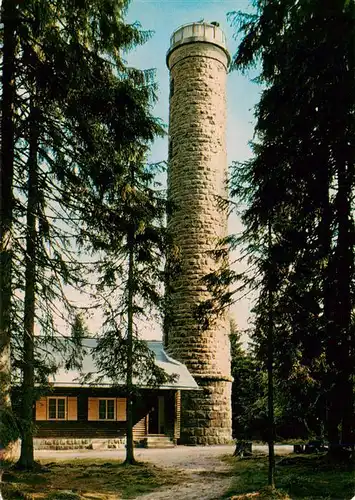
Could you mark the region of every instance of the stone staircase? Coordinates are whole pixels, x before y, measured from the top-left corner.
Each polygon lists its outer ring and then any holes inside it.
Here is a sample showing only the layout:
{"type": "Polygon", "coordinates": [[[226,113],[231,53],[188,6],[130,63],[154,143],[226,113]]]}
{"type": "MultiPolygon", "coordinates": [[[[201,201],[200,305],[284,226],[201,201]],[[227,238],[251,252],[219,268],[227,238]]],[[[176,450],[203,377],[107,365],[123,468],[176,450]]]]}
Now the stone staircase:
{"type": "Polygon", "coordinates": [[[143,446],[146,448],[171,448],[175,447],[174,443],[173,442],[170,438],[170,437],[162,435],[147,435],[142,441],[143,446]]]}

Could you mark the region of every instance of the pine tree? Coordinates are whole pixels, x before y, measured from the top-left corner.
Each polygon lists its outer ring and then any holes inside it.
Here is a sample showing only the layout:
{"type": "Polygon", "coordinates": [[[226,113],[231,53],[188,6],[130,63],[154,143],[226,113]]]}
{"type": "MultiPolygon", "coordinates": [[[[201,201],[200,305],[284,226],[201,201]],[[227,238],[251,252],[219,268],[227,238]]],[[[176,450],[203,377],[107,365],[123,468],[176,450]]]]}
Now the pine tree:
{"type": "MultiPolygon", "coordinates": [[[[15,239],[12,254],[17,263],[14,279],[12,333],[8,324],[8,335],[4,337],[8,355],[10,338],[13,344],[13,364],[22,370],[23,389],[22,394],[21,425],[23,437],[20,467],[33,468],[32,411],[35,395],[34,386],[37,370],[43,373],[43,367],[39,365],[34,344],[34,324],[39,324],[48,341],[55,342],[55,317],[59,314],[69,322],[76,317],[62,285],[75,286],[86,281],[80,278],[82,263],[76,262],[72,247],[76,239],[81,246],[88,236],[82,228],[87,216],[87,205],[99,214],[106,185],[118,184],[137,141],[153,137],[157,127],[147,109],[141,106],[142,72],[125,67],[120,52],[146,40],[147,34],[140,31],[138,27],[125,24],[122,16],[129,2],[107,1],[103,9],[100,1],[91,2],[35,2],[30,0],[16,7],[18,20],[16,53],[12,41],[11,79],[4,64],[2,106],[8,112],[2,114],[11,126],[7,130],[17,132],[8,141],[8,151],[14,153],[7,165],[7,174],[13,172],[16,183],[16,212],[2,216],[3,227],[13,228],[15,239]],[[24,317],[23,346],[18,339],[24,317]],[[59,311],[56,302],[60,299],[65,306],[65,311],[59,311]],[[21,234],[27,234],[24,248],[21,234]],[[9,112],[16,108],[16,119],[9,112]],[[10,105],[6,100],[6,95],[11,97],[10,105]]],[[[15,35],[9,6],[5,6],[4,25],[4,41],[15,35]]],[[[6,175],[7,188],[12,185],[12,175],[6,175]]],[[[15,193],[8,188],[5,195],[12,199],[15,193]]],[[[5,309],[4,315],[9,314],[10,298],[5,309]]]]}
{"type": "Polygon", "coordinates": [[[32,412],[34,397],[33,393],[35,385],[34,362],[35,306],[36,290],[36,264],[37,258],[36,251],[37,241],[36,220],[39,184],[38,181],[38,141],[39,137],[37,109],[34,96],[31,101],[29,115],[29,143],[28,176],[27,210],[26,219],[26,247],[24,317],[23,352],[23,367],[22,400],[23,405],[21,415],[23,424],[22,433],[20,462],[23,467],[27,469],[33,468],[34,457],[33,444],[33,439],[31,430],[32,424],[32,412]]]}
{"type": "Polygon", "coordinates": [[[157,386],[170,379],[154,362],[154,355],[140,338],[137,322],[149,318],[154,311],[161,312],[163,301],[162,286],[164,275],[163,258],[166,244],[165,233],[163,225],[166,207],[165,199],[153,188],[154,170],[144,164],[144,153],[131,158],[127,174],[120,189],[111,200],[111,205],[107,207],[106,219],[102,225],[99,246],[106,249],[106,258],[104,264],[100,266],[101,281],[100,285],[108,305],[104,332],[98,343],[96,357],[100,373],[109,377],[116,384],[125,379],[127,402],[127,439],[125,464],[135,464],[133,445],[133,423],[134,401],[138,394],[140,385],[157,386]],[[117,229],[123,223],[126,230],[122,233],[118,233],[117,229]]]}
{"type": "Polygon", "coordinates": [[[244,350],[240,341],[240,334],[236,328],[235,323],[231,321],[231,332],[230,336],[231,344],[231,373],[233,378],[232,389],[233,436],[239,440],[252,439],[259,439],[264,437],[264,433],[260,434],[260,432],[258,424],[263,417],[261,415],[264,410],[264,372],[260,363],[255,357],[253,353],[248,350],[244,350]]]}
{"type": "Polygon", "coordinates": [[[321,373],[314,371],[314,376],[322,376],[321,384],[328,400],[328,437],[333,448],[339,442],[338,427],[342,423],[342,442],[352,444],[353,432],[350,416],[353,411],[351,375],[354,369],[351,309],[353,302],[352,278],[353,274],[353,238],[354,228],[351,210],[351,198],[354,185],[353,177],[354,151],[353,145],[354,75],[353,53],[354,45],[353,2],[256,2],[256,14],[249,16],[240,14],[232,17],[244,34],[235,59],[235,68],[245,69],[259,59],[261,63],[260,81],[265,86],[256,111],[256,139],[253,160],[235,170],[235,194],[242,196],[249,206],[242,217],[246,227],[243,239],[255,259],[261,254],[260,234],[267,226],[267,214],[272,210],[275,247],[273,264],[280,281],[274,303],[274,318],[277,325],[275,341],[277,349],[283,345],[283,356],[278,357],[284,376],[299,362],[313,370],[321,356],[326,356],[327,369],[321,373]]]}
{"type": "Polygon", "coordinates": [[[3,35],[1,87],[2,91],[1,102],[1,140],[0,163],[0,448],[6,447],[12,439],[16,439],[15,427],[11,417],[10,389],[11,384],[10,344],[11,334],[11,318],[12,260],[12,235],[13,213],[13,172],[14,150],[14,122],[13,118],[15,95],[14,83],[15,73],[15,55],[17,40],[17,2],[6,0],[2,3],[1,20],[4,26],[3,35]]]}

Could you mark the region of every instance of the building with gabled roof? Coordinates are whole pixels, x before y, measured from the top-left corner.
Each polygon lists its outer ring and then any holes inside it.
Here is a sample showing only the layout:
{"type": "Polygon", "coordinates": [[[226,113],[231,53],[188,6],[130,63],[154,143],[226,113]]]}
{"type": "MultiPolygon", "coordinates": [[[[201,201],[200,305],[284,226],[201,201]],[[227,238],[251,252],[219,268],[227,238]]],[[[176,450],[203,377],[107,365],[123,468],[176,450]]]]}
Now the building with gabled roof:
{"type": "MultiPolygon", "coordinates": [[[[50,441],[52,446],[66,447],[83,445],[90,446],[97,441],[111,443],[112,447],[124,444],[126,430],[126,402],[125,383],[117,381],[113,384],[108,378],[95,379],[96,367],[93,352],[97,344],[97,338],[85,338],[83,342],[84,354],[81,369],[65,369],[65,362],[55,355],[58,369],[49,381],[51,390],[36,402],[34,419],[36,426],[36,447],[40,448],[50,441]],[[89,382],[87,375],[92,374],[89,382]]],[[[184,364],[177,361],[165,352],[161,341],[147,341],[148,346],[155,355],[155,363],[169,375],[174,375],[174,380],[158,387],[146,386],[143,378],[141,382],[136,381],[135,385],[139,388],[134,403],[134,440],[137,445],[174,445],[180,436],[181,391],[196,390],[198,386],[184,364]]]]}

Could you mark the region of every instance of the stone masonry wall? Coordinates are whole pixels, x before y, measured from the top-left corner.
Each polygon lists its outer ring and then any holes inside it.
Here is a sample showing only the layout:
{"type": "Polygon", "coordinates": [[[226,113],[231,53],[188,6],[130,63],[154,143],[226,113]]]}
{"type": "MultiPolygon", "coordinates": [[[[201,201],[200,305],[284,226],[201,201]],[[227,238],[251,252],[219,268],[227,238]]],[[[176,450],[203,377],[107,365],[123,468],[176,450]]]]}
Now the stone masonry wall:
{"type": "Polygon", "coordinates": [[[182,421],[181,438],[183,442],[194,444],[210,444],[225,443],[231,439],[231,394],[229,324],[227,316],[218,319],[206,330],[202,329],[195,318],[196,306],[210,297],[201,279],[216,268],[216,263],[210,253],[215,247],[218,240],[226,234],[227,224],[226,214],[218,207],[218,196],[226,196],[226,177],[227,167],[225,138],[226,120],[226,98],[225,94],[227,57],[223,50],[213,44],[196,42],[177,47],[169,56],[169,63],[172,93],[170,101],[168,195],[175,208],[167,223],[179,251],[179,272],[171,276],[167,286],[168,294],[168,317],[165,333],[165,343],[168,350],[179,360],[185,363],[201,387],[201,391],[182,394],[182,421]]]}

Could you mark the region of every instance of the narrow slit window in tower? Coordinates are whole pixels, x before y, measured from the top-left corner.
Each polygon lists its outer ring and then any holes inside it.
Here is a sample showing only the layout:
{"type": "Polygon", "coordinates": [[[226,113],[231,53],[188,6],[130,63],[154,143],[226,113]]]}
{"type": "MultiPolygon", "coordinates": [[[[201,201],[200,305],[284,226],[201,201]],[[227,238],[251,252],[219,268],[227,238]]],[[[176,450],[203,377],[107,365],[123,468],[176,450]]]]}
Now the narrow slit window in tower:
{"type": "Polygon", "coordinates": [[[174,141],[170,140],[169,145],[169,161],[172,158],[174,153],[173,152],[173,142],[174,141]]]}
{"type": "Polygon", "coordinates": [[[174,78],[171,78],[170,83],[170,96],[171,98],[174,94],[174,78]]]}

